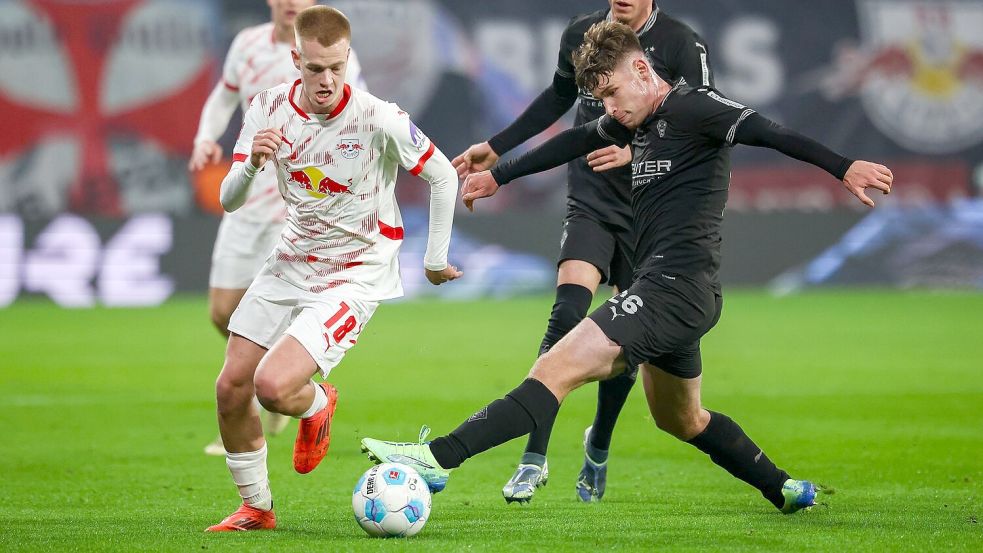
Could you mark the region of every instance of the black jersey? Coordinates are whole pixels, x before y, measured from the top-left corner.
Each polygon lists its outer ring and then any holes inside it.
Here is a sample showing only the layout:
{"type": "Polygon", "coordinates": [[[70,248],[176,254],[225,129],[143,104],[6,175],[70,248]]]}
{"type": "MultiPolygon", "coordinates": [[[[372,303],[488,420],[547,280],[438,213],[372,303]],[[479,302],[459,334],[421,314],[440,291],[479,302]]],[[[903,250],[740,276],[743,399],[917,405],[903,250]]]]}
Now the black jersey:
{"type": "MultiPolygon", "coordinates": [[[[657,271],[668,274],[707,275],[715,284],[720,263],[721,222],[728,195],[730,172],[730,150],[739,125],[755,111],[726,98],[711,88],[693,89],[681,80],[667,95],[660,106],[636,131],[632,142],[633,155],[631,183],[636,245],[636,276],[657,271]]],[[[599,133],[623,131],[623,127],[607,115],[599,123],[599,133]]]]}
{"type": "MultiPolygon", "coordinates": [[[[662,12],[654,5],[652,14],[638,33],[638,38],[655,72],[666,82],[673,83],[683,78],[697,86],[713,86],[705,43],[690,27],[662,12]]],[[[568,207],[591,213],[602,221],[624,229],[630,229],[632,216],[630,204],[629,166],[598,173],[589,166],[585,158],[581,157],[568,163],[568,207]]],[[[585,32],[593,24],[609,18],[609,9],[573,17],[563,33],[554,82],[561,79],[575,80],[572,54],[582,43],[585,32]]],[[[595,120],[604,115],[604,105],[587,91],[581,90],[574,124],[579,125],[595,120]]]]}

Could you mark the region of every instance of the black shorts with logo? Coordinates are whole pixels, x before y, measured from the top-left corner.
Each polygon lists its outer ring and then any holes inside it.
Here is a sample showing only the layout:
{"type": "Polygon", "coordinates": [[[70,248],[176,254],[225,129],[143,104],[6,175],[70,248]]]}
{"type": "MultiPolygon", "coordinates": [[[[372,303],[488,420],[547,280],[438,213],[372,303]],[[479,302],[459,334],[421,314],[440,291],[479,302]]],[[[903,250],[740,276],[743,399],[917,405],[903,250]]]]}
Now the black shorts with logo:
{"type": "Polygon", "coordinates": [[[589,262],[598,269],[602,276],[602,282],[617,287],[619,291],[627,289],[631,285],[633,270],[632,260],[634,241],[631,231],[604,224],[591,215],[576,209],[571,209],[564,220],[564,228],[561,240],[558,263],[571,259],[589,262]]]}
{"type": "Polygon", "coordinates": [[[705,278],[666,274],[656,271],[640,276],[628,289],[607,301],[588,316],[602,329],[608,338],[622,346],[628,366],[635,366],[647,362],[679,378],[695,378],[701,374],[700,339],[719,321],[723,300],[712,281],[705,278]]]}

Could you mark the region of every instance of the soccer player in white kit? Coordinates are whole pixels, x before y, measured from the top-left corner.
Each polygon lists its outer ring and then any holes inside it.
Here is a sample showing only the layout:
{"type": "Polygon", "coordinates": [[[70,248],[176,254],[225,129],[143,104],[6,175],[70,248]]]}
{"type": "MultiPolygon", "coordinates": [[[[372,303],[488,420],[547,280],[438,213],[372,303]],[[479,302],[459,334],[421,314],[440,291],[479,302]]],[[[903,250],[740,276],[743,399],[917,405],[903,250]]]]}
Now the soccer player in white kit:
{"type": "MultiPolygon", "coordinates": [[[[217,141],[225,132],[238,105],[245,114],[251,101],[259,92],[283,83],[292,83],[300,76],[290,55],[294,44],[294,20],[299,11],[315,4],[315,0],[267,0],[271,13],[271,22],[246,28],[237,34],[231,45],[224,64],[222,78],[210,94],[203,108],[189,166],[192,171],[201,170],[206,164],[220,162],[223,151],[217,141]]],[[[209,281],[209,309],[212,323],[227,338],[229,319],[249,285],[271,252],[284,224],[285,206],[278,190],[274,171],[260,173],[252,184],[246,204],[240,209],[223,217],[214,246],[209,281]]],[[[347,83],[367,91],[354,49],[348,61],[347,83]]],[[[277,434],[284,429],[290,418],[265,412],[263,422],[266,432],[277,434]]],[[[226,455],[221,439],[217,438],[204,448],[209,455],[226,455]]]]}
{"type": "Polygon", "coordinates": [[[266,410],[301,418],[294,450],[294,468],[301,473],[312,471],[326,454],[337,391],[327,383],[315,384],[310,378],[319,371],[325,377],[352,347],[381,300],[402,296],[397,254],[404,233],[393,190],[399,165],[431,183],[429,238],[423,265],[428,279],[435,286],[463,275],[446,261],[457,188],[457,174],[451,163],[397,106],[344,83],[351,33],[347,18],[336,9],[316,5],[301,12],[296,19],[297,46],[292,55],[302,78],[260,93],[252,100],[234,151],[232,168],[222,183],[221,201],[228,212],[245,206],[258,174],[273,172],[287,207],[286,225],[272,253],[242,299],[229,324],[230,337],[224,366],[216,384],[219,426],[227,452],[227,462],[244,505],[209,531],[272,529],[276,524],[266,465],[266,445],[253,398],[254,394],[266,410]]]}

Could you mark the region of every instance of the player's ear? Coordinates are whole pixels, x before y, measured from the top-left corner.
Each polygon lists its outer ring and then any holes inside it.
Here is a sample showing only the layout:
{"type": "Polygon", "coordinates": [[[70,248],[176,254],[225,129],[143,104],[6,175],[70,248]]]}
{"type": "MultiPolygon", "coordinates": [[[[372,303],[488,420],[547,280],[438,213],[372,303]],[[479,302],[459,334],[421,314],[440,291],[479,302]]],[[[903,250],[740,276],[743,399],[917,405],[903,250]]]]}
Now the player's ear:
{"type": "Polygon", "coordinates": [[[295,48],[291,50],[291,57],[294,65],[296,69],[300,70],[300,58],[298,50],[295,48]]]}
{"type": "Polygon", "coordinates": [[[650,73],[648,65],[642,56],[635,58],[632,65],[633,70],[636,76],[646,82],[650,81],[650,73]]]}

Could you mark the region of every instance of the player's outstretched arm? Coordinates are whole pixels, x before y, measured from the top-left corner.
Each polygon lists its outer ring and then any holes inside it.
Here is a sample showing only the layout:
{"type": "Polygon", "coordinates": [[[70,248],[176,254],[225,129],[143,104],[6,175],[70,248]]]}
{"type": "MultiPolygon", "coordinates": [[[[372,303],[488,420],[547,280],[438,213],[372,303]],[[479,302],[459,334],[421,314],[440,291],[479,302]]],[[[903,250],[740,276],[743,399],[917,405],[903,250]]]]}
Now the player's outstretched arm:
{"type": "Polygon", "coordinates": [[[737,127],[734,137],[734,142],[755,146],[766,147],[779,151],[788,156],[822,168],[843,182],[844,186],[863,203],[872,208],[875,204],[866,194],[868,187],[886,194],[890,193],[894,175],[888,168],[882,165],[866,161],[848,159],[834,152],[825,146],[792,130],[785,128],[754,112],[737,127]]]}
{"type": "Polygon", "coordinates": [[[215,87],[207,99],[201,113],[198,130],[194,142],[194,146],[189,163],[189,170],[194,171],[201,170],[206,164],[220,161],[222,154],[222,147],[216,142],[225,131],[238,104],[239,97],[235,92],[226,87],[224,83],[220,81],[215,87]]]}
{"type": "Polygon", "coordinates": [[[500,186],[520,177],[544,171],[556,167],[601,148],[614,144],[618,147],[623,147],[629,144],[634,133],[609,116],[604,116],[599,119],[562,132],[539,146],[505,163],[497,165],[492,170],[473,174],[468,176],[462,188],[462,199],[469,210],[473,210],[474,200],[494,195],[500,186]]]}
{"type": "Polygon", "coordinates": [[[552,84],[539,95],[513,123],[487,141],[470,146],[467,150],[453,159],[452,163],[460,178],[464,178],[471,173],[490,169],[502,155],[547,129],[572,107],[577,97],[577,87],[572,77],[567,77],[556,73],[552,84]]]}

